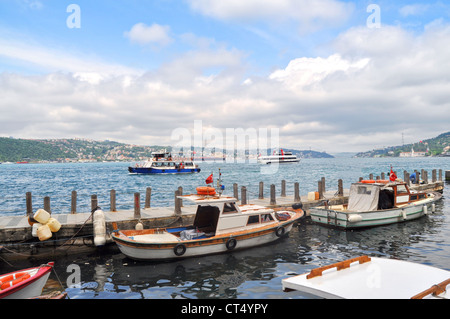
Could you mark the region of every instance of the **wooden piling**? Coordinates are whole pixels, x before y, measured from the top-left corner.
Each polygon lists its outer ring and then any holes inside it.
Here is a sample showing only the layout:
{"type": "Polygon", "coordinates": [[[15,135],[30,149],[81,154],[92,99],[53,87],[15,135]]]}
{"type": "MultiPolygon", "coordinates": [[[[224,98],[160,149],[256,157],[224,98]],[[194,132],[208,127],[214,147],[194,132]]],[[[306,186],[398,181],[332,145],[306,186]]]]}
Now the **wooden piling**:
{"type": "Polygon", "coordinates": [[[259,194],[258,198],[260,199],[264,199],[264,184],[261,180],[259,183],[259,194]]]}
{"type": "Polygon", "coordinates": [[[281,182],[281,197],[286,197],[286,182],[287,181],[283,180],[281,182]]]}
{"type": "MultiPolygon", "coordinates": [[[[180,197],[181,196],[183,195],[183,189],[180,185],[180,187],[178,187],[178,191],[180,197]]],[[[182,207],[183,207],[183,201],[182,199],[178,199],[179,201],[179,206],[182,207]]]]}
{"type": "Polygon", "coordinates": [[[51,197],[48,196],[44,197],[44,201],[43,206],[44,206],[44,210],[51,214],[51,205],[50,198],[51,197]]]}
{"type": "Polygon", "coordinates": [[[152,189],[151,187],[147,187],[146,190],[145,207],[145,209],[147,209],[151,207],[151,197],[152,189]]]}
{"type": "Polygon", "coordinates": [[[299,183],[297,182],[295,183],[294,184],[294,202],[296,203],[300,203],[301,201],[300,193],[299,188],[299,183]]]}
{"type": "Polygon", "coordinates": [[[273,184],[271,184],[270,189],[270,205],[276,205],[276,200],[275,185],[273,184]]]}
{"type": "Polygon", "coordinates": [[[31,192],[27,192],[26,195],[26,214],[27,216],[31,216],[33,215],[32,202],[32,194],[31,192]]]}
{"type": "Polygon", "coordinates": [[[434,184],[437,180],[437,171],[438,170],[434,169],[432,171],[432,181],[434,184]]]}
{"type": "Polygon", "coordinates": [[[323,191],[322,180],[319,180],[318,183],[318,187],[319,199],[323,199],[324,198],[323,193],[324,195],[323,191]]]}
{"type": "Polygon", "coordinates": [[[178,188],[175,192],[175,196],[174,201],[175,205],[174,212],[176,216],[181,216],[182,213],[181,210],[180,202],[177,197],[178,196],[180,195],[179,192],[178,188]]]}
{"type": "Polygon", "coordinates": [[[235,183],[233,185],[233,197],[237,199],[235,200],[239,200],[238,189],[238,185],[239,184],[235,183]]]}
{"type": "Polygon", "coordinates": [[[93,212],[98,206],[98,202],[97,195],[93,194],[95,195],[91,195],[91,212],[93,212]]]}
{"type": "Polygon", "coordinates": [[[140,201],[140,194],[141,193],[137,192],[135,193],[134,194],[134,217],[135,219],[139,219],[141,218],[140,201]]]}
{"type": "Polygon", "coordinates": [[[72,191],[71,196],[71,214],[76,214],[77,212],[77,191],[73,190],[75,191],[72,191]]]}
{"type": "Polygon", "coordinates": [[[246,186],[242,186],[241,189],[241,203],[242,205],[246,205],[247,203],[247,191],[246,186]]]}
{"type": "Polygon", "coordinates": [[[110,189],[110,210],[111,212],[115,212],[117,211],[116,206],[116,192],[113,188],[111,191],[110,189]]]}
{"type": "Polygon", "coordinates": [[[343,182],[342,178],[341,180],[340,178],[338,181],[338,196],[341,197],[344,195],[343,182]]]}

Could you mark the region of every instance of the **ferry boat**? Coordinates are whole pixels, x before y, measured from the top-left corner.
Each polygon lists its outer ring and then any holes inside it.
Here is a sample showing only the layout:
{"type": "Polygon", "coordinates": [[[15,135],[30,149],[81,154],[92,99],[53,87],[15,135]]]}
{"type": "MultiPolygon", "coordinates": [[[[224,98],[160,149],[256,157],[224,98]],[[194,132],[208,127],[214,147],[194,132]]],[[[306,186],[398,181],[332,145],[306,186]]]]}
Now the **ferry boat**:
{"type": "Polygon", "coordinates": [[[174,161],[170,153],[165,150],[163,151],[153,152],[150,160],[143,163],[139,163],[132,167],[128,167],[129,172],[133,174],[176,174],[197,173],[202,170],[192,161],[174,161]]]}
{"type": "Polygon", "coordinates": [[[249,204],[245,205],[236,205],[236,198],[218,195],[214,187],[197,187],[197,194],[178,196],[178,198],[190,201],[198,205],[193,224],[186,227],[163,228],[138,230],[115,230],[112,234],[112,238],[123,254],[130,258],[138,260],[161,260],[182,258],[229,252],[238,249],[245,249],[269,243],[275,241],[289,233],[296,222],[304,216],[304,212],[300,207],[294,206],[291,210],[277,211],[262,206],[249,204]]]}
{"type": "Polygon", "coordinates": [[[296,157],[298,156],[292,154],[292,152],[284,152],[282,148],[279,152],[273,151],[275,152],[271,155],[265,156],[259,156],[258,158],[258,162],[263,164],[280,163],[295,163],[300,162],[300,159],[296,157]]]}
{"type": "Polygon", "coordinates": [[[435,192],[427,192],[411,191],[406,183],[398,180],[394,181],[386,180],[363,180],[351,185],[348,204],[344,205],[336,205],[330,206],[326,204],[310,208],[310,215],[313,222],[338,228],[351,229],[384,225],[412,220],[419,218],[433,211],[434,203],[442,198],[442,194],[435,192]]]}

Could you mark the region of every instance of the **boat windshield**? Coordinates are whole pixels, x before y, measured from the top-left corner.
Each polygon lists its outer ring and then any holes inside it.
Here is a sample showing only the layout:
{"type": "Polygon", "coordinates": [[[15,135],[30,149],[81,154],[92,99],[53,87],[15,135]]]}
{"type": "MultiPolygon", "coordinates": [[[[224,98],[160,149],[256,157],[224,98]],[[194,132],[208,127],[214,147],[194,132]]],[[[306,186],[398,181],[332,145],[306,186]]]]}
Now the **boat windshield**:
{"type": "Polygon", "coordinates": [[[397,188],[397,194],[406,193],[408,193],[408,191],[405,185],[401,184],[402,185],[398,185],[397,188]]]}

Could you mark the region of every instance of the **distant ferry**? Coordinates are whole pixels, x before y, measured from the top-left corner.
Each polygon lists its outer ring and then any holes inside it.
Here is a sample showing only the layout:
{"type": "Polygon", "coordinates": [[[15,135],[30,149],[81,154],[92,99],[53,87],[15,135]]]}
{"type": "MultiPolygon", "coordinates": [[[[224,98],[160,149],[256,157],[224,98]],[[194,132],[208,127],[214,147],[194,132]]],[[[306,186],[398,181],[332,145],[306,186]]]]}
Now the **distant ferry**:
{"type": "Polygon", "coordinates": [[[280,163],[293,163],[300,162],[300,159],[296,157],[298,156],[292,154],[292,152],[285,152],[281,149],[280,153],[276,152],[273,153],[273,155],[263,156],[259,156],[258,158],[258,162],[263,164],[280,163]]]}
{"type": "Polygon", "coordinates": [[[195,164],[191,160],[191,162],[180,161],[180,162],[173,160],[170,153],[164,150],[165,151],[153,152],[150,160],[140,164],[136,164],[134,167],[128,167],[129,172],[135,174],[175,174],[192,173],[196,173],[200,172],[200,168],[195,164]]]}

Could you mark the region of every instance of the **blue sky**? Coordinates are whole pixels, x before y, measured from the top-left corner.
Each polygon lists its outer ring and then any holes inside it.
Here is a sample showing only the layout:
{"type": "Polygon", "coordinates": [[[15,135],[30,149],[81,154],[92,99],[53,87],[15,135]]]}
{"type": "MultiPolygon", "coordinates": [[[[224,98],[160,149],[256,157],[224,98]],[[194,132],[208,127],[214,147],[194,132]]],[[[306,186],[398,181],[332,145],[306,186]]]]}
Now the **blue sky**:
{"type": "Polygon", "coordinates": [[[400,144],[402,133],[407,143],[432,137],[448,130],[450,67],[446,61],[450,50],[450,4],[443,1],[399,1],[275,0],[257,1],[182,0],[124,1],[0,0],[0,92],[4,98],[0,103],[0,135],[28,138],[50,138],[81,137],[144,144],[171,144],[170,133],[181,127],[191,129],[195,120],[202,120],[204,127],[280,128],[280,143],[287,147],[325,151],[362,151],[384,146],[400,144]],[[80,10],[80,28],[69,28],[66,21],[73,12],[66,12],[69,4],[76,4],[80,10]],[[372,27],[368,19],[375,11],[368,12],[369,5],[377,5],[380,27],[372,27]],[[424,110],[428,110],[425,116],[414,115],[424,110]]]}

